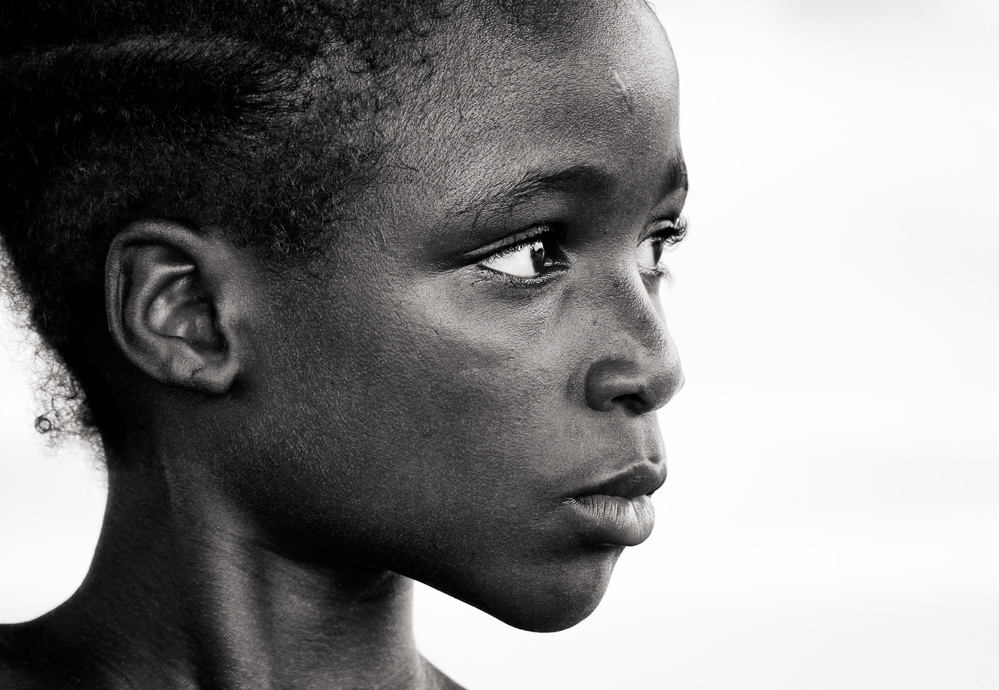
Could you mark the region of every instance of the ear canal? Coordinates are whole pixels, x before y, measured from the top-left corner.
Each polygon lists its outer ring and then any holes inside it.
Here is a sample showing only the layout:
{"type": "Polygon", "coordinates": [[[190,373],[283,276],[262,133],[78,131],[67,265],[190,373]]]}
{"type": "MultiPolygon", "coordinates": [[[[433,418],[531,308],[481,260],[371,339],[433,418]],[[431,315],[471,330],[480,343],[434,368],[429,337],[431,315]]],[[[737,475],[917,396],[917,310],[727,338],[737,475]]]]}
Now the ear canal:
{"type": "Polygon", "coordinates": [[[215,310],[210,300],[198,284],[194,275],[188,274],[175,278],[155,296],[148,308],[147,317],[150,327],[162,335],[184,339],[193,346],[205,350],[219,350],[225,347],[224,339],[215,326],[215,310]]]}

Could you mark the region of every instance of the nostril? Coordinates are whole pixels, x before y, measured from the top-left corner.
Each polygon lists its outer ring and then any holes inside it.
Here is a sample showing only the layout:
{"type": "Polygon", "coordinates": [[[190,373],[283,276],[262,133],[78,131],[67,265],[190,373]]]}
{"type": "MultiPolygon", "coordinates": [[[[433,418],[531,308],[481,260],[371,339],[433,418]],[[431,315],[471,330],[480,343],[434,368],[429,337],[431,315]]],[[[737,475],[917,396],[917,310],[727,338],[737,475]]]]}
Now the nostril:
{"type": "Polygon", "coordinates": [[[621,362],[605,361],[597,364],[590,370],[586,383],[586,391],[587,405],[592,409],[599,411],[610,411],[620,408],[634,414],[640,414],[648,410],[649,405],[643,378],[633,365],[621,362]]]}
{"type": "Polygon", "coordinates": [[[640,393],[630,393],[616,396],[611,401],[613,406],[621,407],[636,415],[644,414],[650,410],[650,406],[644,395],[640,393]]]}

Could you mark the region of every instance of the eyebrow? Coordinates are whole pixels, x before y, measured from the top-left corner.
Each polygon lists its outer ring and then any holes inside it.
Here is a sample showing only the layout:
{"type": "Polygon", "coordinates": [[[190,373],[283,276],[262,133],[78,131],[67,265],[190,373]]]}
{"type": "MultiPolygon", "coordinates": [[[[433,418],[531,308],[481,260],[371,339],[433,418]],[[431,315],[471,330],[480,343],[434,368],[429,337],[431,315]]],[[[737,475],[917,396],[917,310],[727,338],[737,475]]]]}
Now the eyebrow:
{"type": "MultiPolygon", "coordinates": [[[[605,168],[589,164],[579,164],[553,172],[543,169],[528,171],[512,184],[502,185],[471,203],[449,214],[453,218],[463,218],[471,214],[476,219],[482,215],[490,215],[508,212],[521,202],[539,194],[611,194],[617,186],[617,180],[614,174],[605,168]]],[[[671,158],[661,190],[661,199],[680,189],[686,192],[688,185],[686,165],[681,155],[677,154],[671,158]]]]}
{"type": "Polygon", "coordinates": [[[467,205],[449,214],[455,218],[462,218],[471,215],[477,218],[482,215],[496,215],[511,211],[518,204],[539,194],[580,193],[607,194],[614,190],[615,184],[614,176],[607,170],[590,164],[580,164],[556,171],[541,169],[532,170],[525,173],[513,183],[501,183],[495,186],[486,194],[467,205]]]}
{"type": "Polygon", "coordinates": [[[689,182],[686,163],[682,155],[677,152],[671,159],[667,168],[667,173],[660,196],[664,198],[674,193],[682,191],[685,196],[689,189],[689,182]]]}

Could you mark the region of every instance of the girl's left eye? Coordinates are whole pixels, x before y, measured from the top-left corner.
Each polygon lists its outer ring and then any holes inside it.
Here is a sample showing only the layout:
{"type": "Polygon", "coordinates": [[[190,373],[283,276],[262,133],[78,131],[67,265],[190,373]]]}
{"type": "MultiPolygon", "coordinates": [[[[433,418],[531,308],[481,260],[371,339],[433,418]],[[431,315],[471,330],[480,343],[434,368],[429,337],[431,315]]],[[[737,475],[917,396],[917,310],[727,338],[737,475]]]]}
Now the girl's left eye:
{"type": "Polygon", "coordinates": [[[666,240],[662,237],[654,236],[646,239],[639,244],[637,250],[637,259],[640,269],[648,271],[657,271],[666,245],[666,240]]]}
{"type": "Polygon", "coordinates": [[[555,257],[555,250],[547,245],[544,238],[538,237],[499,251],[481,261],[480,265],[491,270],[511,276],[521,278],[536,278],[541,276],[544,272],[558,264],[555,257]]]}
{"type": "Polygon", "coordinates": [[[675,219],[663,221],[659,223],[655,233],[638,244],[636,257],[639,268],[643,273],[664,277],[668,275],[668,270],[661,264],[662,256],[667,249],[674,246],[683,240],[687,231],[687,221],[681,216],[675,219]]]}

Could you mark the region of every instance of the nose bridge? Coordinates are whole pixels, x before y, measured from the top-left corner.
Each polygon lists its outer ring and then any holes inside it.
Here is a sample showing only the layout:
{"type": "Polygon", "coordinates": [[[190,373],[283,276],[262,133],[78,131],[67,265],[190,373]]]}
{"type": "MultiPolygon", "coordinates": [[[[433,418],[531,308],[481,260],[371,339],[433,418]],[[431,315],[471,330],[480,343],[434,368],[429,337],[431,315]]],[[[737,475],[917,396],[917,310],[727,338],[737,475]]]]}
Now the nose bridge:
{"type": "Polygon", "coordinates": [[[621,278],[609,282],[596,298],[602,306],[592,321],[594,350],[591,354],[585,380],[587,406],[598,411],[624,410],[638,414],[653,411],[665,405],[682,386],[683,376],[677,351],[656,298],[648,293],[638,276],[632,281],[621,278]]]}

